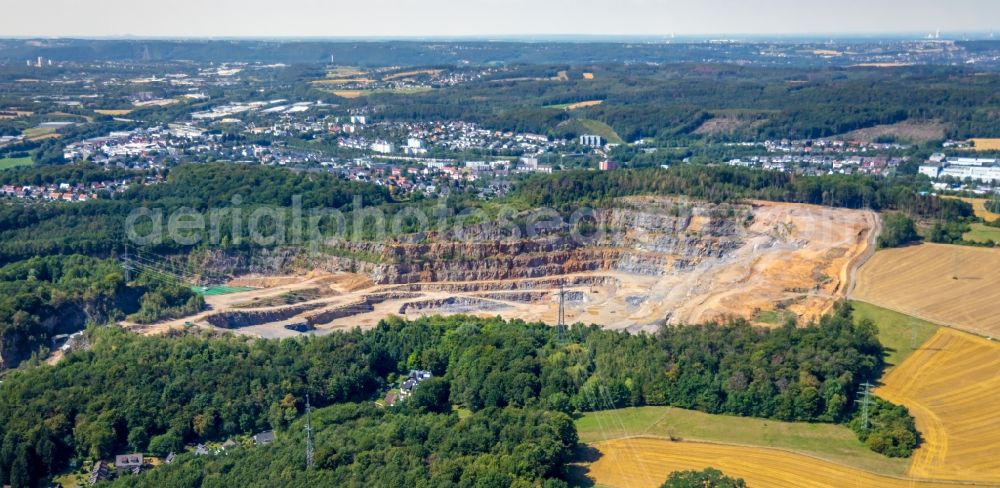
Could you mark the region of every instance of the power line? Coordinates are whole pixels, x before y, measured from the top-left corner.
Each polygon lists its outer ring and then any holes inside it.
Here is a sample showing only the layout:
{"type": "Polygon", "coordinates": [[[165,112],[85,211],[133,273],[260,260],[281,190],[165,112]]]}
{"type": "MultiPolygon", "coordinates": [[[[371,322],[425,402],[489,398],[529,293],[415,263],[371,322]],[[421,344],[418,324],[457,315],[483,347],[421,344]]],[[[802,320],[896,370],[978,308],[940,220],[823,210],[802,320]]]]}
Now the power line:
{"type": "Polygon", "coordinates": [[[306,424],[305,429],[307,437],[306,454],[306,466],[307,470],[312,470],[314,463],[314,448],[312,438],[311,415],[311,408],[308,393],[306,396],[306,424]]]}
{"type": "Polygon", "coordinates": [[[872,385],[868,382],[866,382],[859,386],[863,387],[857,392],[862,403],[862,415],[863,429],[866,430],[869,428],[869,414],[870,394],[872,385]]]}
{"type": "Polygon", "coordinates": [[[122,265],[126,272],[126,280],[131,281],[131,272],[144,273],[148,276],[152,275],[158,280],[164,283],[182,285],[186,284],[203,285],[213,283],[223,283],[229,281],[230,276],[222,274],[209,274],[203,270],[199,270],[188,264],[180,262],[176,259],[147,250],[133,246],[130,251],[127,241],[124,245],[124,252],[121,258],[122,265]]]}

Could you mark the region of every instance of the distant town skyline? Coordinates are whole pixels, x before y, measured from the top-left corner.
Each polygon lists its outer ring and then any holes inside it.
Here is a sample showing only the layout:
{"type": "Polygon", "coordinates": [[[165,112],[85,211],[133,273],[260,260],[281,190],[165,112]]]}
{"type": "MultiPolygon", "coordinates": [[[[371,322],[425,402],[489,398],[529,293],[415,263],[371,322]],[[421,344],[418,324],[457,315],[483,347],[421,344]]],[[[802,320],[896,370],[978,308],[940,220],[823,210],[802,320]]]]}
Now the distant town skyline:
{"type": "Polygon", "coordinates": [[[705,0],[701,1],[647,0],[368,0],[360,1],[286,0],[280,3],[258,0],[174,0],[170,2],[153,2],[142,0],[49,0],[45,2],[15,2],[3,7],[0,37],[116,37],[127,36],[150,37],[481,37],[563,35],[598,36],[784,35],[870,34],[893,33],[931,34],[939,30],[946,37],[992,32],[1000,15],[1000,2],[989,0],[952,0],[948,2],[921,0],[705,0]]]}

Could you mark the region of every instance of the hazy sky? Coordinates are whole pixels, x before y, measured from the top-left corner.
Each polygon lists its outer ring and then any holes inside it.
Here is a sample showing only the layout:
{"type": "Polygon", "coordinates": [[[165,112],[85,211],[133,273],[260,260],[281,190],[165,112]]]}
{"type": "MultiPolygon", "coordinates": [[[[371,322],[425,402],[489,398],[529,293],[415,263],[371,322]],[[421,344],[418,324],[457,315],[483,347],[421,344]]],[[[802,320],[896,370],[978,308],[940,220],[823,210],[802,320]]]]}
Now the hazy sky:
{"type": "Polygon", "coordinates": [[[1000,0],[544,0],[99,0],[3,0],[0,10],[0,36],[230,36],[253,37],[288,36],[438,36],[556,34],[660,35],[675,34],[780,34],[929,32],[939,28],[945,33],[988,32],[1000,24],[1000,0]]]}

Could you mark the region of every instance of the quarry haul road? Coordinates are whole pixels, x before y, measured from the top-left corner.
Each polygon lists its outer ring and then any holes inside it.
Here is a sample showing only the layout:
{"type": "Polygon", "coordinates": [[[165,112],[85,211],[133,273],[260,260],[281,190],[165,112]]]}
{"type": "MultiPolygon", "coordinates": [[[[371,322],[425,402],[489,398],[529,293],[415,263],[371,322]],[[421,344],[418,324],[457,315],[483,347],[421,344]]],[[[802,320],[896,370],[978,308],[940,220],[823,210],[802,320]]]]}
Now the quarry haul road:
{"type": "Polygon", "coordinates": [[[868,246],[865,251],[852,262],[848,269],[847,286],[845,293],[846,298],[851,299],[857,284],[857,275],[859,271],[874,255],[878,248],[878,238],[882,230],[882,222],[877,212],[869,210],[867,212],[872,220],[873,225],[868,237],[868,246]]]}

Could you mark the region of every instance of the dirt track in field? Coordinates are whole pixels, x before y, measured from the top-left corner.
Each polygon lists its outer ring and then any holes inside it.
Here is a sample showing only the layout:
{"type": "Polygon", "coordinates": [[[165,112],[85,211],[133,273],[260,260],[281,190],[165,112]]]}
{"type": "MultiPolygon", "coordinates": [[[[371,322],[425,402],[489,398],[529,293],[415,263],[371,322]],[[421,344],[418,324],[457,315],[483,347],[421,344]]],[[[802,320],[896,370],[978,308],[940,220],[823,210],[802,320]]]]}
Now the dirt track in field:
{"type": "Polygon", "coordinates": [[[914,454],[909,469],[909,475],[926,478],[987,481],[1000,483],[1000,406],[1000,344],[992,341],[953,329],[941,328],[934,336],[883,379],[884,385],[875,392],[889,401],[907,406],[916,420],[923,442],[914,454]]]}

